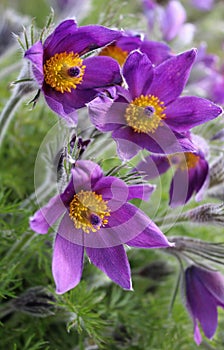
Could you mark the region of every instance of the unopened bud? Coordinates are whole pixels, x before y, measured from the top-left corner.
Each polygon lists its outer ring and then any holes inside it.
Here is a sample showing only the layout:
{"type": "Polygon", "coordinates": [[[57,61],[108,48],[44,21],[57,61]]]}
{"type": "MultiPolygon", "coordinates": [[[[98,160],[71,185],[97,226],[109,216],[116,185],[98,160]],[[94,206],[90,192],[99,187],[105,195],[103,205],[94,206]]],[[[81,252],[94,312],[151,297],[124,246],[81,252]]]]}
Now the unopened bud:
{"type": "Polygon", "coordinates": [[[46,288],[39,286],[37,287],[31,288],[26,291],[18,297],[17,298],[13,300],[13,305],[15,310],[18,311],[26,313],[37,317],[46,317],[54,314],[55,309],[55,305],[54,304],[56,300],[52,293],[49,292],[46,288]]]}
{"type": "Polygon", "coordinates": [[[202,223],[221,226],[224,226],[224,203],[219,204],[215,204],[212,203],[208,204],[202,205],[194,209],[188,211],[184,213],[187,218],[191,221],[197,223],[202,223]]]}

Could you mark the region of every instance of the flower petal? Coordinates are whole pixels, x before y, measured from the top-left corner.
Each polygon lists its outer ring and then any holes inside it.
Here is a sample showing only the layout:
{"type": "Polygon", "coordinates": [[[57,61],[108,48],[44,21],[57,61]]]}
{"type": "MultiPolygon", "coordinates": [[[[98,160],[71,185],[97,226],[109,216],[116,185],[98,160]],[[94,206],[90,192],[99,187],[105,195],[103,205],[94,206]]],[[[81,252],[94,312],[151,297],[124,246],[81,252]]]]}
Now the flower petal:
{"type": "Polygon", "coordinates": [[[97,182],[102,178],[103,174],[103,172],[99,165],[91,161],[87,160],[79,160],[75,163],[75,167],[71,170],[72,174],[73,182],[75,193],[77,193],[82,190],[86,191],[91,190],[92,190],[97,182]]]}
{"type": "Polygon", "coordinates": [[[157,66],[154,70],[154,77],[151,85],[147,93],[156,96],[167,105],[176,99],[181,93],[188,79],[192,65],[193,65],[196,55],[196,50],[193,49],[173,57],[169,59],[157,66]]]}
{"type": "Polygon", "coordinates": [[[71,20],[68,20],[63,22],[58,26],[50,38],[45,43],[45,47],[47,51],[48,56],[52,56],[57,53],[64,52],[73,52],[82,55],[90,51],[109,44],[121,36],[121,32],[116,30],[112,30],[102,26],[96,25],[82,26],[77,28],[75,22],[71,20]]]}
{"type": "Polygon", "coordinates": [[[186,13],[185,9],[181,3],[177,1],[173,0],[171,0],[167,5],[163,14],[161,21],[161,25],[162,29],[163,37],[165,41],[170,41],[175,38],[175,37],[179,32],[186,19],[186,13]]]}
{"type": "Polygon", "coordinates": [[[72,99],[72,95],[66,92],[62,94],[53,89],[49,86],[46,84],[44,84],[43,89],[45,99],[48,105],[55,113],[59,115],[67,121],[73,127],[77,125],[78,116],[74,106],[70,103],[72,103],[71,97],[72,99]]]}
{"type": "Polygon", "coordinates": [[[128,186],[129,190],[129,194],[128,199],[129,200],[136,198],[146,201],[149,200],[149,199],[151,195],[155,189],[156,186],[155,185],[147,184],[140,184],[136,185],[132,185],[128,186]]]}
{"type": "Polygon", "coordinates": [[[158,127],[158,129],[153,133],[148,134],[144,133],[139,133],[135,132],[132,128],[128,127],[120,128],[113,131],[112,136],[115,140],[117,144],[118,148],[118,152],[119,156],[123,159],[129,159],[136,155],[140,149],[146,149],[151,152],[155,153],[159,153],[170,154],[180,152],[195,152],[195,147],[189,138],[182,134],[177,133],[172,131],[164,122],[163,125],[158,127]]]}
{"type": "MultiPolygon", "coordinates": [[[[172,244],[168,242],[167,238],[165,236],[151,219],[147,217],[148,223],[148,225],[145,230],[134,238],[126,242],[127,245],[132,247],[143,248],[164,248],[172,246],[172,244]]],[[[140,215],[144,215],[143,213],[140,215]]]]}
{"type": "Polygon", "coordinates": [[[119,209],[121,206],[127,202],[129,194],[129,189],[125,182],[116,177],[108,176],[106,177],[102,177],[96,184],[93,188],[93,191],[97,193],[97,194],[101,194],[103,199],[108,202],[108,207],[109,207],[111,211],[115,211],[119,209]]]}
{"type": "Polygon", "coordinates": [[[62,50],[61,52],[62,45],[66,43],[66,40],[74,34],[77,30],[77,23],[72,19],[68,19],[70,20],[65,20],[60,23],[51,34],[47,38],[44,43],[44,55],[45,60],[57,53],[59,53],[67,50],[62,50]]]}
{"type": "Polygon", "coordinates": [[[179,132],[183,132],[188,130],[196,126],[204,123],[215,118],[222,113],[222,108],[214,104],[210,101],[206,99],[192,96],[185,96],[177,99],[166,108],[166,123],[173,129],[179,132]]]}
{"type": "Polygon", "coordinates": [[[92,101],[88,105],[89,111],[89,115],[91,122],[95,125],[97,129],[103,132],[111,131],[116,129],[122,126],[127,124],[124,118],[125,111],[128,105],[127,103],[123,103],[115,102],[109,97],[102,93],[92,101]]]}
{"type": "Polygon", "coordinates": [[[151,62],[147,56],[138,51],[133,51],[128,57],[123,67],[123,74],[128,85],[130,93],[133,99],[143,94],[144,96],[149,88],[153,78],[153,67],[151,62]]]}
{"type": "Polygon", "coordinates": [[[214,299],[208,292],[206,288],[197,277],[195,273],[196,266],[192,266],[186,270],[186,276],[185,274],[186,282],[186,289],[187,307],[190,313],[195,320],[199,320],[200,323],[206,337],[210,339],[212,338],[216,330],[217,326],[217,317],[218,319],[217,310],[217,306],[214,299]]]}
{"type": "Polygon", "coordinates": [[[81,85],[78,87],[81,89],[89,89],[96,88],[105,87],[113,85],[118,85],[122,83],[122,78],[120,72],[120,68],[117,62],[113,59],[109,57],[99,56],[91,57],[84,60],[82,64],[86,66],[85,71],[81,85]]]}
{"type": "Polygon", "coordinates": [[[53,256],[52,267],[53,276],[56,284],[56,293],[62,294],[68,291],[76,286],[80,281],[83,267],[83,263],[84,247],[79,245],[74,244],[59,235],[57,235],[55,240],[53,256]]]}
{"type": "Polygon", "coordinates": [[[57,195],[50,199],[50,200],[47,205],[43,207],[36,212],[33,217],[30,218],[30,228],[36,232],[41,234],[45,234],[47,233],[49,228],[53,225],[66,210],[66,208],[59,195],[57,195]]]}
{"type": "Polygon", "coordinates": [[[194,184],[195,176],[195,169],[190,169],[190,171],[185,170],[177,169],[173,177],[171,184],[169,194],[170,192],[170,200],[169,204],[172,208],[176,207],[180,205],[184,205],[191,197],[192,196],[195,189],[195,182],[194,184]]]}
{"type": "Polygon", "coordinates": [[[145,158],[145,159],[139,163],[136,167],[137,170],[144,173],[144,178],[148,180],[151,179],[155,178],[164,173],[170,168],[170,163],[167,157],[165,156],[155,155],[151,155],[146,157],[145,158]]]}
{"type": "Polygon", "coordinates": [[[145,53],[152,63],[156,65],[160,64],[164,61],[172,56],[171,54],[171,50],[169,46],[162,42],[144,40],[141,46],[141,52],[145,53]]]}
{"type": "Polygon", "coordinates": [[[110,279],[123,288],[128,290],[132,289],[130,268],[126,253],[122,245],[117,246],[109,248],[86,248],[87,255],[89,256],[91,262],[107,275],[110,279]]]}
{"type": "Polygon", "coordinates": [[[44,80],[43,65],[43,46],[41,42],[39,41],[38,41],[31,47],[26,51],[24,57],[31,61],[33,65],[33,72],[36,79],[41,88],[44,80]]]}

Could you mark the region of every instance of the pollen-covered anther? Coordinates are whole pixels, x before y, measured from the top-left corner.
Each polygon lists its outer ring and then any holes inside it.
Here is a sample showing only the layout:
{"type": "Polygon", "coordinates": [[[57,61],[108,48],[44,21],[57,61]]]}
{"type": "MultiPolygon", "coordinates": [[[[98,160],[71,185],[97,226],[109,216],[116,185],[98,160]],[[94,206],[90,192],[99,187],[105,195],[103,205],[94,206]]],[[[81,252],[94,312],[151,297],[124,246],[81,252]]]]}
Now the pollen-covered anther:
{"type": "Polygon", "coordinates": [[[112,44],[107,46],[100,51],[99,56],[108,56],[114,59],[118,62],[120,66],[124,66],[123,65],[125,62],[128,55],[128,52],[123,50],[119,47],[116,45],[112,44]]]}
{"type": "Polygon", "coordinates": [[[54,89],[62,93],[67,92],[71,92],[71,89],[76,89],[77,85],[82,83],[84,73],[86,68],[83,64],[83,60],[79,56],[79,55],[72,52],[68,53],[64,52],[62,53],[58,53],[53,56],[45,62],[44,67],[44,75],[46,84],[50,85],[54,89]]]}
{"type": "Polygon", "coordinates": [[[159,98],[153,95],[142,95],[136,98],[132,101],[130,103],[126,109],[125,114],[125,118],[128,124],[135,132],[142,133],[154,133],[159,126],[162,125],[162,121],[166,116],[164,112],[165,108],[164,106],[164,102],[160,101],[159,98]]]}
{"type": "Polygon", "coordinates": [[[69,215],[77,229],[82,229],[86,233],[95,232],[108,223],[108,219],[106,218],[110,216],[110,209],[108,208],[107,201],[103,201],[102,195],[99,195],[94,192],[90,191],[85,191],[81,190],[80,192],[75,195],[73,199],[70,203],[70,211],[69,215]]]}

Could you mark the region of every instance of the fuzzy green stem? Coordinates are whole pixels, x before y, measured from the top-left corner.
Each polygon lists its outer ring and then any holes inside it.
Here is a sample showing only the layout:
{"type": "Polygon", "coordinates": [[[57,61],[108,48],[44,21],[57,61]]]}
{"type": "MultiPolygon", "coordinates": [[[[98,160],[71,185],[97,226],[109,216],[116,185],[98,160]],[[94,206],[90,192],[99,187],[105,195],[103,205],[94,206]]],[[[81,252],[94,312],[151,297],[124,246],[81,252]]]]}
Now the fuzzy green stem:
{"type": "Polygon", "coordinates": [[[16,94],[13,94],[11,98],[6,104],[0,115],[0,145],[1,145],[3,141],[9,125],[13,117],[17,106],[21,103],[22,99],[22,94],[20,93],[16,94]]]}
{"type": "Polygon", "coordinates": [[[155,217],[154,221],[158,226],[164,226],[162,227],[168,226],[172,224],[186,222],[189,220],[187,215],[184,213],[180,214],[174,215],[168,215],[164,217],[156,218],[155,217]]]}
{"type": "Polygon", "coordinates": [[[14,311],[14,307],[12,306],[11,302],[8,302],[4,304],[0,309],[0,319],[2,319],[10,314],[14,311]]]}

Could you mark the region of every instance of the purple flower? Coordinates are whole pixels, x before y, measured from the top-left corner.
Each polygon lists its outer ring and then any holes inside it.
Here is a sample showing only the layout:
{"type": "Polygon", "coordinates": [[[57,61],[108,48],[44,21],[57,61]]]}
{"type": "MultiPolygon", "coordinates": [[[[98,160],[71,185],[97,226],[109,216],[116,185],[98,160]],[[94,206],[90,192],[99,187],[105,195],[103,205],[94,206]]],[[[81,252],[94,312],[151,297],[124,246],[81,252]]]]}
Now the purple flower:
{"type": "Polygon", "coordinates": [[[89,104],[89,113],[91,121],[100,131],[105,132],[112,131],[112,136],[117,144],[119,156],[124,159],[129,159],[136,155],[140,149],[146,149],[154,153],[170,154],[180,152],[194,152],[195,148],[188,136],[188,131],[195,126],[206,122],[218,116],[223,110],[206,99],[192,96],[179,97],[187,81],[193,63],[195,59],[196,54],[195,50],[190,50],[166,60],[155,68],[146,55],[136,51],[132,52],[127,59],[123,67],[123,73],[128,89],[121,87],[117,87],[117,96],[114,100],[107,96],[100,95],[89,104]]]}
{"type": "MultiPolygon", "coordinates": [[[[196,193],[196,200],[201,200],[209,184],[209,166],[202,148],[198,146],[198,151],[195,153],[188,152],[184,153],[178,153],[168,156],[158,156],[154,155],[148,156],[136,166],[138,170],[145,173],[147,179],[151,179],[165,173],[171,166],[175,169],[170,188],[170,203],[171,207],[182,205],[189,201],[193,194],[196,193]]],[[[201,143],[201,146],[204,140],[198,137],[194,137],[193,140],[201,143]]]]}
{"type": "Polygon", "coordinates": [[[212,8],[214,4],[214,0],[191,0],[191,2],[192,6],[193,6],[199,9],[199,10],[206,11],[210,11],[212,8]]]}
{"type": "Polygon", "coordinates": [[[217,326],[218,318],[217,307],[220,306],[224,309],[224,278],[222,274],[218,272],[209,270],[193,265],[186,269],[185,274],[185,294],[186,306],[189,313],[193,320],[194,326],[194,336],[195,342],[199,345],[202,339],[198,325],[198,321],[201,325],[201,327],[206,337],[210,339],[214,336],[217,326]]]}
{"type": "Polygon", "coordinates": [[[171,50],[169,46],[164,43],[160,42],[152,41],[145,39],[141,38],[141,35],[128,32],[123,32],[121,37],[115,41],[111,44],[102,49],[99,55],[102,56],[108,56],[113,58],[119,62],[120,66],[123,66],[130,52],[134,50],[139,49],[146,54],[153,64],[157,65],[167,59],[171,57],[171,50]]]}
{"type": "Polygon", "coordinates": [[[104,176],[101,168],[93,162],[85,160],[78,160],[71,172],[71,179],[65,191],[52,198],[47,205],[37,211],[30,221],[30,227],[38,233],[43,234],[47,233],[49,228],[61,217],[55,240],[52,267],[58,294],[64,293],[77,285],[81,278],[83,266],[84,250],[92,263],[105,273],[112,280],[123,288],[131,289],[131,281],[130,268],[123,244],[124,243],[131,247],[148,248],[165,248],[171,245],[156,225],[139,209],[127,201],[134,198],[147,199],[155,187],[148,185],[127,185],[120,179],[110,176],[104,176]]]}
{"type": "Polygon", "coordinates": [[[119,65],[115,61],[108,57],[96,57],[82,58],[83,55],[96,49],[104,46],[112,42],[120,37],[121,33],[115,30],[111,30],[102,26],[94,25],[78,27],[74,20],[66,20],[57,26],[53,33],[47,38],[43,44],[40,40],[25,52],[25,57],[31,61],[34,75],[45,97],[46,101],[50,108],[62,117],[75,122],[77,118],[75,110],[83,107],[96,96],[97,89],[103,87],[121,83],[121,79],[119,65]]]}
{"type": "Polygon", "coordinates": [[[169,41],[173,40],[177,35],[183,26],[186,19],[186,12],[184,8],[179,1],[173,0],[168,1],[168,4],[164,7],[158,4],[153,0],[142,0],[143,10],[148,22],[148,26],[151,32],[156,22],[155,19],[158,19],[163,38],[164,40],[169,41]]]}
{"type": "Polygon", "coordinates": [[[163,12],[162,11],[161,22],[161,28],[163,35],[164,40],[169,41],[173,40],[177,35],[181,29],[183,25],[186,20],[186,12],[184,8],[180,2],[175,0],[171,0],[167,5],[163,12]]]}

